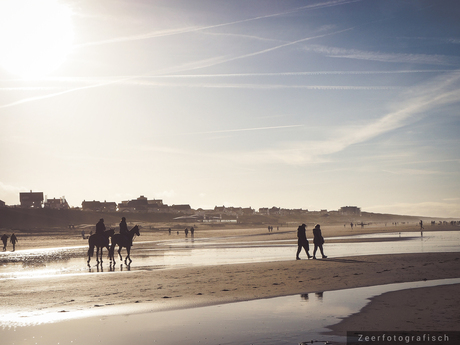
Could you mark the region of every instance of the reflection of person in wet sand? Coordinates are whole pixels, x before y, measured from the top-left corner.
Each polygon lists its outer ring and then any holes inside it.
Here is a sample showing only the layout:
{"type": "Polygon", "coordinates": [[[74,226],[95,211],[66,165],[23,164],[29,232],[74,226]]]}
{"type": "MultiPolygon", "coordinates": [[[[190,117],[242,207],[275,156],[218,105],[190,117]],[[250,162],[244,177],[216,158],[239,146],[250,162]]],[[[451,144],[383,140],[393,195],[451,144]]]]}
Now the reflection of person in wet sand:
{"type": "Polygon", "coordinates": [[[17,238],[14,233],[13,233],[10,238],[10,242],[12,243],[13,247],[13,251],[15,251],[15,246],[18,241],[17,238]]]}
{"type": "Polygon", "coordinates": [[[313,259],[316,259],[316,253],[318,248],[319,248],[322,255],[322,258],[326,258],[328,257],[324,255],[323,249],[324,239],[321,233],[320,225],[318,223],[313,230],[314,240],[313,238],[314,246],[313,259]]]}
{"type": "Polygon", "coordinates": [[[1,239],[3,243],[3,251],[6,251],[8,237],[5,233],[1,238],[1,239]]]}
{"type": "Polygon", "coordinates": [[[309,259],[312,257],[309,253],[309,243],[306,237],[306,224],[302,224],[302,225],[298,227],[297,233],[298,241],[298,247],[296,255],[296,260],[300,260],[299,254],[300,254],[302,248],[304,248],[308,258],[309,259]]]}

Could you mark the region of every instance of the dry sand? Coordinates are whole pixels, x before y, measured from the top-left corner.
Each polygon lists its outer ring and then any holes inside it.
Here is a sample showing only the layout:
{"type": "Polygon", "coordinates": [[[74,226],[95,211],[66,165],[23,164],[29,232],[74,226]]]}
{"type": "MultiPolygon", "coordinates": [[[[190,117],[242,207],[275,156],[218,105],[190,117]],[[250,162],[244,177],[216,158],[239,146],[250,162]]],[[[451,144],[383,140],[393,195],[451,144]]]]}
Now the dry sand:
{"type": "MultiPolygon", "coordinates": [[[[39,312],[55,313],[62,312],[72,312],[97,308],[99,312],[104,306],[140,303],[150,304],[151,311],[175,308],[185,308],[288,295],[300,294],[393,283],[460,277],[460,253],[406,254],[359,256],[321,260],[309,260],[254,263],[144,271],[120,272],[113,274],[85,274],[28,279],[13,279],[0,281],[0,302],[2,310],[27,316],[39,312]]],[[[377,297],[361,312],[346,319],[331,329],[342,336],[347,329],[360,330],[457,330],[460,323],[460,285],[454,285],[393,292],[377,297]]],[[[247,236],[243,240],[260,240],[267,237],[260,229],[241,229],[231,235],[247,236]]],[[[53,239],[39,242],[22,237],[24,248],[30,240],[30,247],[54,247],[63,239],[56,235],[53,239]]],[[[324,236],[344,235],[361,231],[330,227],[331,231],[323,230],[324,236]]],[[[280,229],[271,239],[281,239],[291,238],[296,235],[292,230],[280,229]]],[[[209,231],[197,232],[197,236],[225,236],[229,232],[209,231]]],[[[166,237],[165,233],[159,234],[144,232],[142,239],[166,237]]],[[[362,232],[396,231],[394,227],[376,229],[363,229],[362,232]]],[[[64,242],[71,246],[75,240],[81,245],[81,240],[76,237],[64,242]]],[[[416,226],[403,229],[417,231],[416,226]]],[[[235,241],[232,236],[228,240],[235,241]]]]}

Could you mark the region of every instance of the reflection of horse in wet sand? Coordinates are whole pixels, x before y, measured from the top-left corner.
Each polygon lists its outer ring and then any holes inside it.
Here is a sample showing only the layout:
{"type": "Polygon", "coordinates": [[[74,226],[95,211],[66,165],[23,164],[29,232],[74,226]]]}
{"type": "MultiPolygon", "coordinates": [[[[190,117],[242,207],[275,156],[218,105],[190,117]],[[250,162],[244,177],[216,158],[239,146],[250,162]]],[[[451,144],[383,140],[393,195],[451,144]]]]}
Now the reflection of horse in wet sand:
{"type": "Polygon", "coordinates": [[[88,240],[89,245],[88,254],[87,252],[88,258],[88,259],[87,263],[89,267],[91,258],[94,254],[94,247],[98,248],[97,249],[96,260],[97,258],[97,264],[101,263],[102,265],[102,253],[104,246],[109,252],[109,237],[112,237],[114,234],[114,229],[112,229],[105,231],[102,235],[100,234],[94,234],[90,236],[88,240]]]}
{"type": "Polygon", "coordinates": [[[117,245],[119,246],[118,253],[120,260],[124,260],[121,255],[121,251],[123,247],[127,249],[127,255],[125,258],[125,264],[128,265],[132,262],[130,258],[130,250],[134,236],[135,235],[140,236],[139,227],[136,225],[129,231],[127,235],[117,234],[113,235],[111,239],[111,244],[109,252],[109,257],[112,262],[113,260],[113,265],[115,265],[115,261],[114,256],[115,246],[117,245]],[[129,260],[129,264],[127,263],[128,259],[129,260]]]}

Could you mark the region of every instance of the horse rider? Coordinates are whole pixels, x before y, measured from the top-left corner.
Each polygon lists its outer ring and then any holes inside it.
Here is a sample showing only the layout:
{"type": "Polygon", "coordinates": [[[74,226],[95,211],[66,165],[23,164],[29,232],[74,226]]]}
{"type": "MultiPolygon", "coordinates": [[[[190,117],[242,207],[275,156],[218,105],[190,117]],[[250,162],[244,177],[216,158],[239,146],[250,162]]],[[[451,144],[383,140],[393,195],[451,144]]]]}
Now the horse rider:
{"type": "Polygon", "coordinates": [[[104,222],[104,218],[103,220],[102,217],[96,225],[96,234],[104,235],[104,233],[106,229],[104,222]]]}
{"type": "MultiPolygon", "coordinates": [[[[119,233],[125,237],[129,242],[129,232],[125,217],[122,217],[121,221],[119,225],[120,229],[120,231],[119,233]]],[[[132,239],[131,241],[131,246],[132,244],[132,239]]]]}
{"type": "Polygon", "coordinates": [[[125,236],[128,236],[128,227],[126,222],[126,218],[124,217],[122,217],[120,222],[119,227],[120,228],[119,233],[125,236]]]}

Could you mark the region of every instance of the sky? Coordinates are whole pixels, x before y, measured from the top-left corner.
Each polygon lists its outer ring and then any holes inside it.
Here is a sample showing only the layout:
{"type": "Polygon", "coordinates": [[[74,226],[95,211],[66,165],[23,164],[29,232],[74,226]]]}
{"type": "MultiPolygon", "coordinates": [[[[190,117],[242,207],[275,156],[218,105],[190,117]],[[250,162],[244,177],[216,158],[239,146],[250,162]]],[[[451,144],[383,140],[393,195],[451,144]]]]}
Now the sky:
{"type": "Polygon", "coordinates": [[[455,0],[60,0],[0,0],[0,199],[8,205],[19,205],[19,192],[39,191],[49,198],[65,197],[71,206],[80,207],[83,200],[122,202],[143,195],[149,199],[162,199],[167,205],[188,204],[193,208],[236,207],[270,207],[336,210],[343,206],[357,206],[368,212],[437,217],[460,217],[460,4],[455,0]]]}

